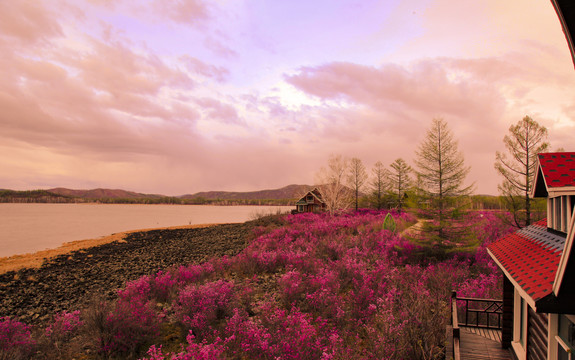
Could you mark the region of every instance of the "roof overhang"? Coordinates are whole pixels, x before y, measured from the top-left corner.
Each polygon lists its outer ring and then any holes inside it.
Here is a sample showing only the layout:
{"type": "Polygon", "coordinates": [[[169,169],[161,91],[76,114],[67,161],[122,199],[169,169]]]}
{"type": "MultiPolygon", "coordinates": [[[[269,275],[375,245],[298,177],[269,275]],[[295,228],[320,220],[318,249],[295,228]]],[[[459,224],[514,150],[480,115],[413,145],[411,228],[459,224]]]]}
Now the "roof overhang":
{"type": "Polygon", "coordinates": [[[558,16],[569,47],[574,64],[575,66],[575,50],[573,42],[575,38],[575,2],[572,0],[551,0],[552,3],[558,16]]]}
{"type": "Polygon", "coordinates": [[[547,188],[548,193],[548,197],[553,197],[565,195],[575,195],[575,186],[563,186],[565,187],[560,187],[552,188],[554,187],[547,188]]]}
{"type": "Polygon", "coordinates": [[[503,265],[491,251],[488,247],[487,252],[488,254],[496,264],[503,273],[506,278],[512,283],[515,289],[519,292],[521,296],[533,309],[533,310],[537,312],[536,304],[534,299],[526,292],[523,289],[520,285],[507,270],[503,265]]]}
{"type": "Polygon", "coordinates": [[[488,248],[487,252],[503,273],[506,278],[511,282],[519,294],[536,313],[552,313],[575,314],[575,309],[573,305],[575,302],[575,296],[572,294],[567,294],[557,297],[555,293],[551,292],[542,298],[537,300],[533,299],[513,277],[488,248]]]}

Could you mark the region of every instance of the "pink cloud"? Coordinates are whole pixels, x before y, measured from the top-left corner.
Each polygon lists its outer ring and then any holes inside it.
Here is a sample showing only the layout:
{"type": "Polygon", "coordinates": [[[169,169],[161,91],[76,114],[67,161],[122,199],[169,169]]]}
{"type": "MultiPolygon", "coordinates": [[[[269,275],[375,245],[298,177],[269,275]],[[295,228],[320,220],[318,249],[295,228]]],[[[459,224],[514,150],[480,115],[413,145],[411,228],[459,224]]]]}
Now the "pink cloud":
{"type": "Polygon", "coordinates": [[[196,104],[205,110],[207,110],[207,120],[216,120],[228,124],[244,124],[242,120],[240,119],[236,110],[232,105],[226,104],[218,100],[210,98],[203,98],[195,100],[196,104]]]}
{"type": "Polygon", "coordinates": [[[212,37],[207,37],[204,42],[204,45],[209,49],[215,54],[225,58],[235,58],[239,56],[238,53],[218,40],[212,37]]]}
{"type": "Polygon", "coordinates": [[[173,86],[187,88],[193,87],[193,82],[185,73],[169,68],[158,57],[148,54],[138,54],[121,44],[108,44],[96,40],[92,42],[93,51],[69,58],[69,54],[63,54],[59,60],[77,68],[85,82],[94,88],[107,91],[113,94],[125,92],[151,95],[155,95],[164,86],[173,86]]]}
{"type": "Polygon", "coordinates": [[[194,57],[187,55],[180,57],[180,58],[191,72],[199,74],[206,77],[215,79],[216,81],[221,82],[225,80],[229,75],[229,70],[223,67],[208,64],[194,57]]]}
{"type": "Polygon", "coordinates": [[[153,8],[166,17],[176,22],[187,24],[194,24],[209,17],[209,5],[206,1],[200,0],[187,0],[169,1],[155,0],[153,6],[153,8]]]}
{"type": "Polygon", "coordinates": [[[405,121],[401,117],[414,118],[423,115],[427,118],[438,116],[465,118],[476,117],[479,113],[484,118],[492,118],[500,115],[505,103],[502,95],[494,85],[477,77],[462,79],[451,79],[451,73],[459,69],[450,67],[448,61],[438,59],[420,61],[409,68],[393,64],[387,64],[378,68],[349,63],[332,63],[316,67],[302,68],[299,74],[287,77],[287,81],[302,91],[326,100],[343,101],[358,105],[368,106],[374,110],[397,114],[396,121],[405,121]]]}
{"type": "Polygon", "coordinates": [[[33,43],[53,37],[62,36],[62,29],[60,25],[53,15],[40,3],[35,2],[3,1],[0,4],[0,14],[2,14],[2,21],[0,21],[0,35],[7,37],[11,37],[28,44],[33,43]]]}

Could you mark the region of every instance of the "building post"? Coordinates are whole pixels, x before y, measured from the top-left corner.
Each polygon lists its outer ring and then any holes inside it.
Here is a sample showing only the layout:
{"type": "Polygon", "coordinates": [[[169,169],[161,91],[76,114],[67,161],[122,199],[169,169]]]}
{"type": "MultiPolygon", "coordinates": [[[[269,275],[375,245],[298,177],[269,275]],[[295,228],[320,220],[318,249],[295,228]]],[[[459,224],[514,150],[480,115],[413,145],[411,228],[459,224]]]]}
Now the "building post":
{"type": "Polygon", "coordinates": [[[514,286],[503,273],[503,304],[502,327],[502,337],[501,344],[502,348],[506,349],[510,347],[513,339],[513,323],[514,301],[514,286]]]}

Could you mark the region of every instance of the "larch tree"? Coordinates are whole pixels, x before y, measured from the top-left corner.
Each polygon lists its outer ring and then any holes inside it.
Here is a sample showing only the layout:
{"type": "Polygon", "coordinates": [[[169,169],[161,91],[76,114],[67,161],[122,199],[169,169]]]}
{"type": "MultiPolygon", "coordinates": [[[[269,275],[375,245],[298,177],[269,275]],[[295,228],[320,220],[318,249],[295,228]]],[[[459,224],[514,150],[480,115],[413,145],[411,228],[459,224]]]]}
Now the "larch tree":
{"type": "Polygon", "coordinates": [[[326,209],[332,214],[339,210],[349,208],[351,203],[350,190],[345,186],[346,174],[348,167],[349,161],[340,155],[332,155],[329,157],[327,167],[322,167],[316,175],[316,179],[317,187],[321,192],[323,199],[326,204],[326,209]]]}
{"type": "Polygon", "coordinates": [[[412,184],[411,175],[412,169],[402,158],[398,158],[390,165],[391,171],[388,172],[388,181],[390,189],[393,193],[395,200],[395,204],[398,210],[401,211],[403,207],[406,192],[412,184]]]}
{"type": "Polygon", "coordinates": [[[372,173],[372,179],[370,183],[371,195],[372,195],[373,203],[378,210],[383,208],[384,201],[384,197],[387,191],[388,187],[387,178],[388,180],[388,171],[382,163],[379,161],[375,163],[375,164],[371,171],[372,173]]]}
{"type": "Polygon", "coordinates": [[[363,188],[369,176],[363,163],[360,159],[356,158],[352,158],[349,162],[347,173],[347,182],[348,186],[352,189],[353,193],[355,206],[355,210],[357,211],[359,206],[359,195],[363,188]]]}
{"type": "Polygon", "coordinates": [[[427,216],[432,218],[433,222],[426,227],[429,231],[437,234],[437,239],[441,242],[453,236],[456,231],[457,199],[470,194],[474,185],[466,186],[463,183],[471,168],[465,166],[463,155],[458,149],[458,144],[448,127],[447,122],[442,119],[433,119],[432,124],[424,139],[417,149],[415,162],[423,196],[425,201],[427,216]]]}
{"type": "Polygon", "coordinates": [[[549,146],[547,140],[547,129],[526,115],[522,120],[509,128],[509,132],[503,140],[508,153],[496,152],[495,168],[503,178],[503,182],[497,187],[505,200],[505,204],[513,216],[513,224],[519,228],[530,225],[532,221],[532,212],[531,205],[533,200],[529,196],[530,190],[533,183],[536,167],[537,154],[546,151],[549,146]]]}

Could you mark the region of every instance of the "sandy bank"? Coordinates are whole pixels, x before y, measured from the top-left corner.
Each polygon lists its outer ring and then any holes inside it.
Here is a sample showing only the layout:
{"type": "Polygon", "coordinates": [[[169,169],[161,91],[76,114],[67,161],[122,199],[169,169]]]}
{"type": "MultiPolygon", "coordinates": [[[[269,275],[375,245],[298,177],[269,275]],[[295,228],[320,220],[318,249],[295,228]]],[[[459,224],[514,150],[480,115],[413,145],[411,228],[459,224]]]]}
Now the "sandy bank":
{"type": "Polygon", "coordinates": [[[194,225],[175,226],[164,228],[152,228],[126,231],[95,239],[80,240],[65,243],[58,248],[39,251],[34,253],[22,254],[5,257],[0,257],[0,275],[10,271],[15,271],[26,268],[40,268],[46,260],[61,255],[68,254],[74,251],[80,250],[115,242],[124,242],[126,237],[130,234],[141,232],[146,232],[156,230],[166,230],[185,229],[204,228],[214,226],[219,224],[198,224],[194,225]]]}

